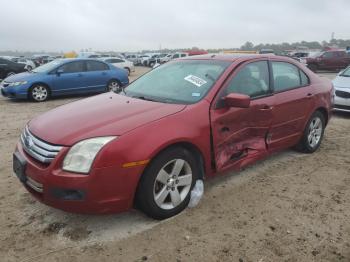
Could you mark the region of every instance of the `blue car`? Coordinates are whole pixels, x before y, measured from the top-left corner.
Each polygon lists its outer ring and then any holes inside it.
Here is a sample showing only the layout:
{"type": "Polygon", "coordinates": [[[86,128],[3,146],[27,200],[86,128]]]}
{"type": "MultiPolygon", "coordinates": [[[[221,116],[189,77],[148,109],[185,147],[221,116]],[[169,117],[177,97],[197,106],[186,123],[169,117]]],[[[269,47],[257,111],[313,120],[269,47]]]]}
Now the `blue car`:
{"type": "Polygon", "coordinates": [[[117,68],[112,65],[99,60],[89,59],[58,59],[36,68],[30,72],[21,73],[7,77],[0,85],[1,92],[3,96],[11,98],[26,99],[28,98],[38,102],[44,101],[51,97],[56,96],[77,94],[96,93],[111,91],[116,91],[129,83],[127,72],[123,69],[117,68]]]}

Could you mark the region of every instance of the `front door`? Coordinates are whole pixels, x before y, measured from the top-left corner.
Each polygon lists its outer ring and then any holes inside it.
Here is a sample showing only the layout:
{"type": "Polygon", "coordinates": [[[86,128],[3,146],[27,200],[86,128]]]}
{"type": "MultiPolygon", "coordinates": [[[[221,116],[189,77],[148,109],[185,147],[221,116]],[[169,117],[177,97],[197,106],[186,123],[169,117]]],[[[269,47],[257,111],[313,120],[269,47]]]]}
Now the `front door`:
{"type": "Polygon", "coordinates": [[[260,157],[265,155],[267,151],[266,141],[272,120],[272,116],[274,100],[270,87],[269,72],[268,62],[263,60],[246,63],[237,68],[230,79],[225,83],[221,91],[210,112],[213,141],[213,146],[217,171],[223,171],[227,169],[236,167],[239,168],[256,160],[260,157]],[[249,108],[242,108],[228,107],[223,104],[222,98],[231,93],[236,93],[245,94],[251,97],[251,103],[249,108]]]}
{"type": "Polygon", "coordinates": [[[86,88],[86,77],[85,66],[83,61],[72,61],[74,62],[69,62],[59,67],[55,72],[51,73],[53,78],[52,81],[52,91],[54,94],[61,95],[78,93],[82,91],[86,88]]]}

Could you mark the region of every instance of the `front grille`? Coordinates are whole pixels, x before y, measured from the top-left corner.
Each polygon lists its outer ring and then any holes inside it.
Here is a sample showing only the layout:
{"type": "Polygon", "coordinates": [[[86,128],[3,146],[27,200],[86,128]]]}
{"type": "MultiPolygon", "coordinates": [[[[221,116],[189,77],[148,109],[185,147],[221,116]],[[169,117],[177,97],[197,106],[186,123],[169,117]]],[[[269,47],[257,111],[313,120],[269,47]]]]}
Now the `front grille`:
{"type": "Polygon", "coordinates": [[[48,164],[52,162],[52,161],[56,156],[62,148],[62,146],[58,146],[52,145],[41,140],[32,135],[29,130],[27,126],[21,135],[21,141],[24,151],[34,158],[39,161],[43,163],[48,164]]]}
{"type": "Polygon", "coordinates": [[[340,91],[338,90],[335,92],[336,96],[343,98],[350,98],[350,92],[340,91]]]}

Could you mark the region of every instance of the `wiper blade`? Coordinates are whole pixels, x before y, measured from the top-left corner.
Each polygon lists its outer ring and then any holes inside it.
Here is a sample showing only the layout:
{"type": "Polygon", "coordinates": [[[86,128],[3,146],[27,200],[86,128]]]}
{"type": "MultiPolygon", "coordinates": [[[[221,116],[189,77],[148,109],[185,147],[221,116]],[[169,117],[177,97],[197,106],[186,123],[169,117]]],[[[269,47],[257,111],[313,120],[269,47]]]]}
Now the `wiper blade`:
{"type": "Polygon", "coordinates": [[[142,96],[133,96],[131,97],[143,100],[157,102],[157,101],[148,97],[142,96]]]}

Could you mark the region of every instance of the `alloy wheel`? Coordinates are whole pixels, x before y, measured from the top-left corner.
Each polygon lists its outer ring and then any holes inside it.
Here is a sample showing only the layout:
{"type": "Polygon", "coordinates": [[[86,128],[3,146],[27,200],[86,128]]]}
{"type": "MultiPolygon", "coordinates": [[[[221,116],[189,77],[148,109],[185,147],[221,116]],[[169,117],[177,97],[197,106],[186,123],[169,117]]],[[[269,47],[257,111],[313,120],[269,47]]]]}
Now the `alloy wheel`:
{"type": "Polygon", "coordinates": [[[308,137],[307,136],[308,142],[310,147],[315,148],[319,143],[321,139],[323,129],[322,120],[318,117],[316,117],[312,119],[309,126],[308,137]]]}
{"type": "Polygon", "coordinates": [[[109,91],[118,92],[120,90],[120,86],[118,82],[116,81],[111,81],[108,85],[108,89],[109,91]]]}
{"type": "Polygon", "coordinates": [[[153,195],[155,203],[161,208],[167,210],[175,208],[183,202],[187,196],[191,188],[192,180],[192,171],[189,163],[182,159],[175,159],[166,163],[160,170],[157,175],[155,182],[154,181],[153,195]]]}
{"type": "Polygon", "coordinates": [[[32,92],[32,98],[36,101],[45,101],[47,99],[48,95],[48,91],[46,87],[42,86],[38,85],[40,86],[37,86],[33,87],[32,92]]]}

